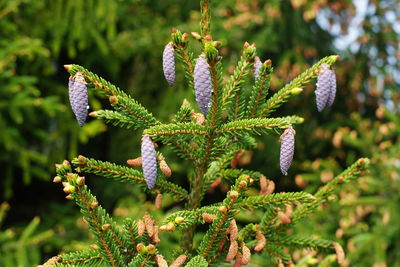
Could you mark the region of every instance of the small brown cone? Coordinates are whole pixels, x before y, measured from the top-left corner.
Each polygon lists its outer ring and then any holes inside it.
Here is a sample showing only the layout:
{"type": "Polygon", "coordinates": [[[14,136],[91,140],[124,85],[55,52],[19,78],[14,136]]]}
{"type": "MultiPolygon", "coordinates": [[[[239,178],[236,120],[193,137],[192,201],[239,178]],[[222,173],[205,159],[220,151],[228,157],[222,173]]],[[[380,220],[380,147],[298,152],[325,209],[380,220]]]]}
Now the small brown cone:
{"type": "Polygon", "coordinates": [[[231,242],[236,241],[238,236],[238,229],[236,223],[236,222],[233,218],[230,223],[230,225],[228,229],[229,229],[230,239],[231,242]]]}
{"type": "Polygon", "coordinates": [[[139,158],[131,159],[127,160],[127,164],[133,167],[138,167],[142,165],[142,157],[137,157],[139,158]]]}
{"type": "Polygon", "coordinates": [[[342,247],[339,243],[335,242],[332,244],[336,252],[337,261],[339,265],[342,265],[344,263],[345,255],[344,251],[342,247]]]}
{"type": "Polygon", "coordinates": [[[202,216],[203,220],[208,223],[212,223],[217,217],[215,214],[203,213],[202,216]]]}
{"type": "Polygon", "coordinates": [[[237,241],[232,241],[234,242],[231,242],[228,252],[228,253],[226,257],[226,261],[229,262],[233,260],[237,254],[238,252],[238,245],[237,241]]]}
{"type": "Polygon", "coordinates": [[[243,265],[247,265],[250,261],[251,257],[251,253],[249,248],[242,242],[241,246],[242,248],[242,257],[241,264],[243,265]]]}
{"type": "Polygon", "coordinates": [[[145,213],[144,218],[144,222],[146,231],[147,231],[149,237],[152,238],[152,237],[154,233],[154,221],[153,221],[148,213],[145,213]]]}
{"type": "Polygon", "coordinates": [[[168,267],[168,264],[162,255],[156,255],[155,258],[156,258],[157,266],[160,267],[168,267]]]}
{"type": "Polygon", "coordinates": [[[145,228],[145,224],[143,220],[138,220],[137,224],[138,230],[138,235],[141,236],[144,234],[145,228]]]}
{"type": "Polygon", "coordinates": [[[289,216],[280,210],[278,212],[278,216],[280,220],[283,224],[290,224],[291,222],[291,220],[289,216]]]}
{"type": "Polygon", "coordinates": [[[258,231],[254,234],[256,235],[257,243],[254,249],[254,251],[259,252],[263,250],[266,244],[266,239],[264,235],[263,236],[262,232],[258,231]]]}
{"type": "Polygon", "coordinates": [[[175,261],[168,267],[178,267],[182,266],[187,259],[188,256],[184,254],[183,254],[179,256],[175,259],[175,261]]]}
{"type": "Polygon", "coordinates": [[[152,237],[152,241],[157,244],[161,243],[160,242],[159,235],[158,237],[159,228],[158,226],[154,226],[154,231],[153,231],[154,233],[152,237]]]}
{"type": "Polygon", "coordinates": [[[162,205],[162,194],[161,193],[157,194],[157,195],[155,199],[155,208],[157,209],[161,209],[162,205]]]}
{"type": "Polygon", "coordinates": [[[161,170],[164,175],[169,178],[170,176],[171,178],[172,172],[169,166],[166,162],[165,160],[161,160],[159,164],[161,170]]]}

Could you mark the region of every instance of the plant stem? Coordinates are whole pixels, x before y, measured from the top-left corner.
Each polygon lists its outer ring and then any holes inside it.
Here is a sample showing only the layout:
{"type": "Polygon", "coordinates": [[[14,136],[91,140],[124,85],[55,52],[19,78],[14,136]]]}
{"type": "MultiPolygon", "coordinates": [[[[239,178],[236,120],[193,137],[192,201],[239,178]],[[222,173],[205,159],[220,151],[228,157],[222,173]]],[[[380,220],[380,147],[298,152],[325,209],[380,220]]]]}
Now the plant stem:
{"type": "Polygon", "coordinates": [[[206,37],[205,36],[210,34],[210,17],[211,19],[210,10],[210,6],[211,0],[201,0],[200,4],[201,18],[200,25],[201,29],[201,33],[202,37],[206,37]]]}

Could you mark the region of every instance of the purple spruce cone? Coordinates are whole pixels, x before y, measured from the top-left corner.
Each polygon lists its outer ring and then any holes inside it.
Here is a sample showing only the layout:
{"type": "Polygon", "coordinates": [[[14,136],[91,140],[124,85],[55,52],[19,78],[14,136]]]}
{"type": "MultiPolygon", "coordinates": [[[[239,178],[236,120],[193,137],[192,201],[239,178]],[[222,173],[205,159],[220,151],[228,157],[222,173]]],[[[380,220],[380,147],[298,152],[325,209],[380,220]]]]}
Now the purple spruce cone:
{"type": "Polygon", "coordinates": [[[157,161],[155,148],[153,143],[149,136],[146,133],[142,138],[141,150],[142,160],[142,166],[144,175],[146,182],[148,188],[151,189],[153,188],[156,182],[157,172],[157,161]]]}
{"type": "Polygon", "coordinates": [[[174,85],[175,77],[175,63],[174,50],[173,43],[169,42],[165,47],[163,54],[163,67],[164,75],[169,85],[172,86],[174,85]]]}
{"type": "Polygon", "coordinates": [[[292,162],[294,153],[294,147],[295,141],[294,134],[295,136],[295,131],[292,127],[288,127],[283,133],[280,138],[281,143],[280,150],[280,166],[282,174],[287,175],[287,172],[292,162]]]}
{"type": "Polygon", "coordinates": [[[329,65],[325,64],[322,64],[318,75],[315,94],[316,94],[316,102],[318,111],[321,112],[323,109],[332,105],[335,98],[336,92],[336,79],[334,71],[330,69],[329,65]]]}
{"type": "Polygon", "coordinates": [[[208,64],[204,54],[201,54],[197,60],[194,70],[194,82],[195,94],[196,100],[203,114],[207,115],[209,109],[211,105],[212,85],[211,76],[208,64]]]}
{"type": "Polygon", "coordinates": [[[86,120],[88,112],[88,94],[87,89],[86,82],[81,72],[77,72],[75,75],[70,77],[68,86],[69,88],[69,97],[71,106],[73,111],[80,126],[83,126],[86,120]]]}
{"type": "Polygon", "coordinates": [[[255,80],[256,82],[259,78],[259,75],[260,69],[262,65],[262,63],[259,57],[257,56],[255,56],[254,59],[253,72],[255,80]]]}

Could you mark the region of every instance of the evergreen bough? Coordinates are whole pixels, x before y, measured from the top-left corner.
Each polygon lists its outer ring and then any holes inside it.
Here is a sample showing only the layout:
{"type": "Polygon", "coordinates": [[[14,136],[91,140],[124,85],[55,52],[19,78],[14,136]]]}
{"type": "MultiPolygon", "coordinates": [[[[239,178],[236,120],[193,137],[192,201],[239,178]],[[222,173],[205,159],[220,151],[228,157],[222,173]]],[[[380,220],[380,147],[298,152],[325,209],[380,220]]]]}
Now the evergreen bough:
{"type": "MultiPolygon", "coordinates": [[[[174,182],[173,177],[168,180],[170,170],[163,156],[157,153],[160,169],[154,187],[147,188],[144,173],[134,167],[141,166],[142,158],[131,160],[131,168],[82,156],[56,165],[57,175],[53,182],[62,182],[67,198],[75,201],[95,238],[98,248],[64,254],[51,258],[43,266],[168,266],[164,255],[171,255],[172,251],[158,251],[157,246],[160,242],[158,231],[182,231],[181,248],[183,252],[171,266],[187,266],[200,267],[212,265],[216,266],[226,260],[235,260],[235,266],[249,263],[252,253],[264,253],[277,264],[292,264],[287,248],[307,248],[335,251],[339,263],[343,262],[343,251],[337,242],[294,235],[288,230],[301,219],[311,213],[342,185],[358,177],[368,166],[368,159],[361,158],[314,194],[302,192],[273,193],[274,183],[258,172],[236,168],[237,155],[244,149],[251,149],[257,143],[253,136],[264,133],[281,135],[285,130],[304,121],[299,116],[269,117],[272,113],[291,97],[301,93],[305,84],[316,78],[322,66],[331,66],[339,57],[334,55],[322,59],[267,99],[271,74],[273,70],[271,61],[260,62],[254,45],[245,43],[242,54],[231,78],[226,82],[222,81],[221,57],[218,50],[221,43],[212,39],[210,24],[211,0],[200,0],[201,14],[200,33],[193,32],[192,36],[202,43],[202,51],[209,69],[212,91],[209,110],[204,115],[196,112],[186,100],[169,123],[162,123],[135,100],[115,86],[79,65],[65,65],[72,78],[78,73],[84,78],[87,88],[97,91],[108,98],[114,110],[100,110],[89,113],[94,117],[116,126],[142,130],[144,135],[153,141],[165,143],[182,158],[193,162],[193,171],[188,180],[190,187],[189,192],[174,182]],[[158,207],[162,194],[168,194],[177,201],[185,203],[185,209],[169,214],[158,226],[147,212],[143,218],[127,218],[122,225],[118,225],[101,206],[85,184],[85,180],[80,173],[91,173],[121,182],[138,185],[146,192],[155,196],[158,207]],[[223,201],[205,206],[201,202],[208,188],[217,186],[222,181],[231,185],[223,201]],[[249,210],[263,212],[263,218],[257,223],[246,224],[236,220],[238,213],[249,210]],[[194,244],[193,238],[196,226],[208,223],[208,227],[199,245],[194,244]],[[256,68],[256,78],[249,95],[245,95],[244,80],[256,68]],[[249,188],[257,188],[260,184],[260,196],[249,195],[249,188]]],[[[188,46],[188,35],[174,28],[171,35],[171,44],[176,58],[182,63],[189,88],[194,91],[194,57],[188,46]]]]}

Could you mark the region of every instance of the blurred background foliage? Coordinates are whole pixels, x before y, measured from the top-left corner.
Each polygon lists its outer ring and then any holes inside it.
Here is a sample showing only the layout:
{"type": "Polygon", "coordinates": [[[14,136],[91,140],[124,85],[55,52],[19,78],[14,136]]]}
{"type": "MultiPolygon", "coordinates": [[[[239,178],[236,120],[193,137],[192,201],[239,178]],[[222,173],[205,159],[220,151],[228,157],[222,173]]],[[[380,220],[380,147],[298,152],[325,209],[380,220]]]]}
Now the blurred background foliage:
{"type": "MultiPolygon", "coordinates": [[[[91,120],[80,129],[69,107],[67,84],[68,77],[62,66],[69,63],[80,64],[124,89],[164,121],[177,110],[184,98],[194,103],[193,93],[186,89],[182,70],[178,67],[176,87],[170,88],[162,77],[161,55],[173,26],[187,32],[198,31],[199,14],[197,1],[173,0],[163,1],[141,0],[2,0],[0,4],[0,163],[1,172],[0,247],[0,266],[32,266],[62,251],[76,250],[89,244],[87,227],[80,217],[78,209],[64,199],[60,189],[51,183],[54,163],[81,154],[122,164],[128,159],[139,156],[140,133],[106,126],[101,121],[91,120]]],[[[318,213],[298,227],[297,231],[340,241],[347,253],[346,266],[400,266],[400,136],[400,67],[400,6],[397,0],[230,0],[214,2],[212,29],[214,38],[221,41],[227,78],[232,71],[245,41],[256,43],[258,53],[263,60],[271,59],[275,69],[271,86],[271,94],[323,56],[336,53],[342,57],[336,67],[338,83],[337,100],[332,108],[320,114],[315,111],[313,84],[274,115],[297,114],[305,118],[307,122],[297,128],[295,161],[287,177],[280,175],[278,165],[279,142],[274,137],[262,137],[256,151],[243,151],[239,162],[243,167],[260,171],[276,182],[278,191],[306,190],[312,192],[332,178],[358,157],[370,157],[373,163],[369,173],[354,183],[349,185],[318,213]]],[[[117,216],[137,216],[153,206],[150,201],[136,188],[87,177],[100,202],[117,216]],[[144,210],[138,201],[146,202],[144,210]]],[[[310,251],[293,251],[298,266],[332,266],[332,256],[324,258],[310,251]]],[[[175,179],[184,179],[185,165],[170,152],[161,149],[173,170],[175,179]]],[[[91,110],[107,107],[108,102],[95,95],[90,95],[91,110]]],[[[169,236],[165,246],[173,246],[175,236],[169,236]]],[[[169,200],[164,198],[164,208],[173,210],[169,200]]]]}

